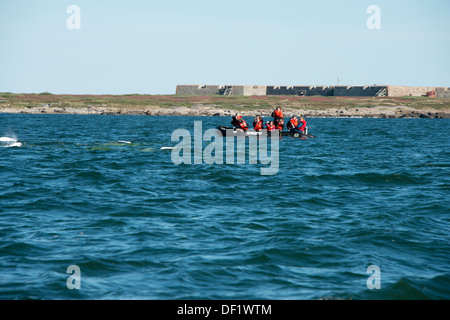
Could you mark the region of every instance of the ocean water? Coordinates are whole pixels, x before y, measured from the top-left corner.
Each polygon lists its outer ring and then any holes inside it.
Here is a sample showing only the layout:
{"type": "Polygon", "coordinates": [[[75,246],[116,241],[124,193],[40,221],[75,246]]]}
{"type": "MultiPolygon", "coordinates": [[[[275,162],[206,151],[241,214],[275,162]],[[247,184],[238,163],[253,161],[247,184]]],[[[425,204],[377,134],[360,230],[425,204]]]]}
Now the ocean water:
{"type": "Polygon", "coordinates": [[[173,164],[170,150],[160,150],[178,144],[170,140],[174,129],[184,128],[193,133],[194,121],[202,121],[203,130],[229,124],[230,119],[223,117],[175,117],[0,114],[0,135],[17,135],[22,147],[0,148],[0,299],[267,299],[282,300],[305,299],[450,299],[450,138],[450,119],[307,119],[315,139],[282,138],[279,142],[279,170],[275,176],[260,175],[261,164],[173,164]],[[79,268],[81,275],[70,284],[80,283],[80,288],[69,289],[67,268],[73,265],[79,268]],[[369,266],[378,266],[379,272],[371,273],[369,266]]]}

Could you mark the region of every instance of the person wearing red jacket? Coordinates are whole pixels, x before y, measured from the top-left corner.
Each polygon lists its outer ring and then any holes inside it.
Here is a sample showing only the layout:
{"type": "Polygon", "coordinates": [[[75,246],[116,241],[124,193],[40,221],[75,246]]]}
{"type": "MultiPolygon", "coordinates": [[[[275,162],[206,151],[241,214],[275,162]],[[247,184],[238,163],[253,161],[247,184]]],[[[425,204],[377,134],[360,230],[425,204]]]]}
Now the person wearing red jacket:
{"type": "Polygon", "coordinates": [[[299,122],[298,123],[298,118],[294,116],[292,116],[289,121],[287,125],[287,129],[288,129],[292,132],[294,132],[296,128],[297,127],[299,122]]]}
{"type": "Polygon", "coordinates": [[[300,119],[299,123],[297,127],[295,127],[295,132],[305,133],[306,128],[307,124],[306,120],[302,117],[300,117],[300,119]]]}
{"type": "Polygon", "coordinates": [[[260,131],[263,129],[263,121],[260,115],[257,115],[255,118],[254,122],[253,123],[254,130],[259,132],[260,131]]]}
{"type": "Polygon", "coordinates": [[[238,129],[243,129],[241,130],[247,131],[248,130],[248,126],[245,120],[238,114],[237,115],[232,117],[232,119],[231,124],[238,129]]]}
{"type": "Polygon", "coordinates": [[[273,121],[267,121],[266,124],[266,129],[268,132],[271,131],[275,131],[275,129],[276,129],[274,124],[273,121]]]}
{"type": "Polygon", "coordinates": [[[239,127],[239,121],[243,118],[238,114],[235,115],[237,116],[233,116],[232,119],[231,124],[235,127],[239,127]]]}
{"type": "Polygon", "coordinates": [[[278,118],[275,122],[275,128],[279,130],[279,131],[283,131],[284,127],[284,122],[283,118],[278,118]]]}
{"type": "Polygon", "coordinates": [[[284,117],[283,113],[280,107],[277,107],[272,113],[272,117],[274,117],[274,121],[278,121],[276,120],[280,118],[284,118],[284,117]]]}
{"type": "Polygon", "coordinates": [[[242,117],[240,121],[239,120],[239,125],[240,129],[244,130],[242,131],[246,131],[248,130],[248,126],[246,122],[242,117]]]}

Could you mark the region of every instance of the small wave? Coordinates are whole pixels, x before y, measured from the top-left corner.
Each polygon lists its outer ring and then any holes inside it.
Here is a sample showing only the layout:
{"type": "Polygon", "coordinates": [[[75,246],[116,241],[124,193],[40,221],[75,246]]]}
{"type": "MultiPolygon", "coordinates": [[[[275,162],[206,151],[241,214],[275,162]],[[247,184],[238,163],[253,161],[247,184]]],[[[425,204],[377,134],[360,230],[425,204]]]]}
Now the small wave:
{"type": "Polygon", "coordinates": [[[405,173],[380,174],[380,173],[370,173],[366,174],[357,174],[353,177],[364,182],[376,184],[382,184],[386,183],[393,184],[419,184],[424,183],[424,178],[422,177],[415,176],[405,173]]]}
{"type": "Polygon", "coordinates": [[[2,255],[9,256],[16,256],[21,257],[24,255],[28,255],[41,254],[45,252],[45,250],[39,246],[28,243],[22,242],[14,242],[6,244],[4,246],[0,247],[1,253],[2,251],[2,255]]]}
{"type": "Polygon", "coordinates": [[[254,230],[266,231],[270,231],[271,229],[264,225],[257,223],[254,222],[247,224],[242,227],[254,230]]]}
{"type": "Polygon", "coordinates": [[[401,278],[397,282],[387,285],[376,290],[366,290],[362,293],[354,297],[358,299],[368,300],[370,299],[383,300],[446,300],[450,299],[450,274],[445,274],[436,276],[430,279],[426,279],[406,277],[401,278]]]}
{"type": "Polygon", "coordinates": [[[427,179],[422,176],[414,176],[407,173],[393,173],[389,174],[375,173],[356,173],[354,174],[333,174],[311,175],[308,176],[304,179],[311,179],[312,182],[319,182],[323,181],[332,184],[346,184],[359,185],[363,184],[378,185],[393,185],[420,184],[427,183],[429,179],[427,179]]]}

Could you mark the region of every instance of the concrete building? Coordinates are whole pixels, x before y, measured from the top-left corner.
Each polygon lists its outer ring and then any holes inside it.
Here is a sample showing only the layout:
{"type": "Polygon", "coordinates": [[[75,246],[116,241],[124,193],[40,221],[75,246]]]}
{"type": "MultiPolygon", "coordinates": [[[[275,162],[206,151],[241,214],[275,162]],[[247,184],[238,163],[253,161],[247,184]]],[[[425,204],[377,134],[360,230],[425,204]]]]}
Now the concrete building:
{"type": "Polygon", "coordinates": [[[414,96],[426,96],[427,92],[435,91],[436,87],[419,87],[397,86],[388,86],[388,96],[393,97],[414,96]]]}
{"type": "Polygon", "coordinates": [[[177,85],[176,92],[177,95],[236,95],[253,96],[276,95],[318,96],[365,97],[381,97],[386,96],[393,97],[416,96],[425,96],[431,92],[435,92],[435,96],[439,98],[450,98],[450,88],[422,87],[393,86],[389,85],[355,86],[276,86],[256,85],[252,86],[246,85],[177,85]]]}
{"type": "Polygon", "coordinates": [[[439,98],[445,98],[450,99],[450,88],[444,88],[438,87],[440,88],[436,88],[436,97],[439,98]]]}

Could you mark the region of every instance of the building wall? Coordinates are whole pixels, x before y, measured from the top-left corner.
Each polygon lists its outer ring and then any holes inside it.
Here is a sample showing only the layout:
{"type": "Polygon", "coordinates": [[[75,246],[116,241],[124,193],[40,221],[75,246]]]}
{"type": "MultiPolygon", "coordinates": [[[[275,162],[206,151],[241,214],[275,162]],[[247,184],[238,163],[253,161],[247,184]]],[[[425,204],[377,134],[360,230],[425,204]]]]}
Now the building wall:
{"type": "Polygon", "coordinates": [[[334,87],[326,86],[310,86],[307,91],[307,96],[316,96],[314,95],[323,96],[334,96],[335,94],[335,92],[334,87]]]}
{"type": "Polygon", "coordinates": [[[427,92],[432,91],[433,91],[437,88],[433,87],[418,87],[398,86],[388,86],[388,96],[393,97],[414,96],[425,96],[427,92]]]}
{"type": "Polygon", "coordinates": [[[267,90],[266,91],[267,95],[297,95],[299,90],[300,90],[300,87],[296,86],[267,86],[267,90]]]}
{"type": "Polygon", "coordinates": [[[444,88],[438,87],[440,88],[436,88],[436,97],[439,98],[446,98],[450,99],[450,88],[444,88]]]}
{"type": "Polygon", "coordinates": [[[240,86],[218,85],[177,85],[176,92],[177,95],[244,95],[244,86],[240,86]]]}
{"type": "Polygon", "coordinates": [[[387,93],[386,86],[335,86],[334,89],[334,96],[342,96],[357,97],[361,96],[368,97],[373,97],[377,96],[383,92],[387,93]]]}
{"type": "Polygon", "coordinates": [[[181,95],[216,95],[220,91],[221,87],[222,86],[212,85],[178,85],[176,90],[176,94],[181,95]]]}
{"type": "Polygon", "coordinates": [[[231,89],[230,95],[244,95],[244,86],[231,86],[230,85],[231,89]]]}
{"type": "Polygon", "coordinates": [[[259,85],[251,86],[245,85],[247,86],[243,86],[243,95],[248,96],[259,96],[266,95],[267,93],[267,86],[259,85]]]}
{"type": "Polygon", "coordinates": [[[420,87],[396,86],[302,86],[266,86],[262,85],[254,86],[242,85],[244,86],[219,85],[178,85],[176,89],[176,94],[181,95],[243,95],[245,96],[282,95],[327,96],[369,97],[384,96],[394,97],[413,96],[425,96],[428,91],[436,91],[436,97],[446,98],[450,98],[450,88],[420,87]]]}
{"type": "Polygon", "coordinates": [[[327,86],[267,86],[267,95],[297,95],[312,96],[316,95],[325,96],[334,96],[334,88],[327,86]]]}

